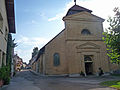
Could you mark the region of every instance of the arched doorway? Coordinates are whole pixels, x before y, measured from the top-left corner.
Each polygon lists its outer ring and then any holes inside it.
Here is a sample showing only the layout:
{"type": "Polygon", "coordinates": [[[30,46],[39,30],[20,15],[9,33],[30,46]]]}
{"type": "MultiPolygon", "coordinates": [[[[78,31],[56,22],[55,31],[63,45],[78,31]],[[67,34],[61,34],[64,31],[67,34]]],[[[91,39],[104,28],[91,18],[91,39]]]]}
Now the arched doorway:
{"type": "Polygon", "coordinates": [[[93,73],[93,60],[92,62],[93,55],[84,55],[85,68],[86,75],[92,75],[93,73]]]}

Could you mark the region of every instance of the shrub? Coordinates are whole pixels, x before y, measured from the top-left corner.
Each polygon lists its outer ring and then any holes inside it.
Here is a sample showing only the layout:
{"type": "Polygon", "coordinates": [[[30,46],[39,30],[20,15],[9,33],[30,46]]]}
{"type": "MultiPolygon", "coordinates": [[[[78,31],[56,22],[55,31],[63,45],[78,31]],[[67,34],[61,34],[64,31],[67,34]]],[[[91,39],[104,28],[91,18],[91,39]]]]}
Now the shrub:
{"type": "Polygon", "coordinates": [[[10,70],[9,66],[4,66],[0,68],[0,79],[3,80],[4,84],[5,85],[9,84],[10,80],[10,70]]]}

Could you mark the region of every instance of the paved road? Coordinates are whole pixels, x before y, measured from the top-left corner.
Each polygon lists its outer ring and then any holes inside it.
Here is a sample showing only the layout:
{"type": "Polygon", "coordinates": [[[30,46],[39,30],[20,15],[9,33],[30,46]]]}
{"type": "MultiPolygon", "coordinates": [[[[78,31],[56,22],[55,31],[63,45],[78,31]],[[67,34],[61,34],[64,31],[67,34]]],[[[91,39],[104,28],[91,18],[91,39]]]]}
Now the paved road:
{"type": "Polygon", "coordinates": [[[52,77],[40,76],[33,73],[29,71],[23,71],[19,73],[11,80],[11,82],[8,86],[8,87],[1,89],[4,90],[117,90],[115,89],[101,86],[98,84],[102,81],[110,79],[114,79],[116,78],[107,77],[103,78],[95,77],[79,78],[75,78],[61,77],[52,77]]]}

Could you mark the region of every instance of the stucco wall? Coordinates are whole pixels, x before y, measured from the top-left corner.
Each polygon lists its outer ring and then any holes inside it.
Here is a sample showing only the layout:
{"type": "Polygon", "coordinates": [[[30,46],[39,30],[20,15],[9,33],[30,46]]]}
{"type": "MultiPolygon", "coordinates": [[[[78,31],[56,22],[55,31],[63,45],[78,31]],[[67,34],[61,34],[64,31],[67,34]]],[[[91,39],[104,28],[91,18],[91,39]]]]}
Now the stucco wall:
{"type": "Polygon", "coordinates": [[[63,74],[68,73],[68,71],[67,64],[68,66],[67,62],[68,62],[65,58],[65,54],[66,56],[65,52],[66,48],[65,50],[65,32],[64,31],[59,35],[45,47],[45,62],[46,66],[45,64],[46,68],[46,72],[45,70],[46,74],[63,74]],[[54,53],[59,53],[60,57],[60,65],[56,67],[56,66],[53,65],[53,57],[54,53]]]}
{"type": "MultiPolygon", "coordinates": [[[[6,58],[6,52],[7,44],[7,40],[8,28],[8,24],[6,12],[5,1],[6,0],[0,0],[0,13],[2,17],[3,20],[1,20],[1,25],[3,23],[0,33],[0,52],[3,53],[4,53],[4,60],[4,64],[6,64],[5,58],[6,60],[5,56],[6,58]]],[[[0,61],[0,66],[1,66],[2,62],[3,61],[0,61]]],[[[1,60],[2,60],[2,56],[3,57],[2,55],[0,59],[1,60]]]]}
{"type": "Polygon", "coordinates": [[[69,72],[70,74],[75,73],[80,73],[81,71],[85,72],[85,66],[84,59],[84,55],[92,55],[93,57],[92,62],[93,60],[93,72],[94,74],[98,72],[98,68],[100,67],[102,68],[104,72],[108,72],[109,70],[109,65],[108,58],[106,54],[106,50],[104,42],[100,41],[67,41],[67,49],[68,51],[66,52],[70,52],[66,55],[66,59],[69,60],[69,72]],[[98,48],[90,45],[91,43],[96,45],[100,47],[98,48]],[[84,47],[76,48],[78,47],[82,45],[83,45],[86,44],[86,46],[84,47]]]}
{"type": "Polygon", "coordinates": [[[68,16],[64,18],[65,23],[67,32],[66,36],[68,40],[101,40],[103,29],[102,23],[103,21],[99,18],[94,16],[87,12],[83,12],[73,15],[68,16]],[[91,33],[92,34],[86,37],[85,35],[81,35],[81,31],[84,29],[88,29],[91,33]]]}

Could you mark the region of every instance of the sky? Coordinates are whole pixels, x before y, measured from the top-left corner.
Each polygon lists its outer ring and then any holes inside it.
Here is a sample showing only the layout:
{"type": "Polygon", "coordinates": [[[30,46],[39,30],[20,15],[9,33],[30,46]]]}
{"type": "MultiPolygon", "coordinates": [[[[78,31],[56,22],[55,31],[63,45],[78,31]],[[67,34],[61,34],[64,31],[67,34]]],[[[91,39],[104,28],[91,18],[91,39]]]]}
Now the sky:
{"type": "MultiPolygon", "coordinates": [[[[39,49],[45,45],[48,42],[61,31],[64,29],[64,23],[62,20],[62,19],[66,14],[69,8],[73,6],[74,4],[74,0],[15,0],[15,11],[16,29],[16,34],[13,34],[13,38],[15,38],[15,42],[16,42],[18,46],[15,49],[15,54],[18,54],[23,60],[23,61],[28,63],[31,58],[32,54],[32,51],[34,47],[38,47],[39,49]]],[[[77,1],[77,5],[87,8],[93,11],[92,14],[96,15],[105,19],[105,21],[103,24],[104,28],[107,28],[108,26],[107,20],[109,16],[113,16],[114,15],[113,10],[115,7],[119,7],[120,5],[120,0],[75,0],[77,1]]]]}

